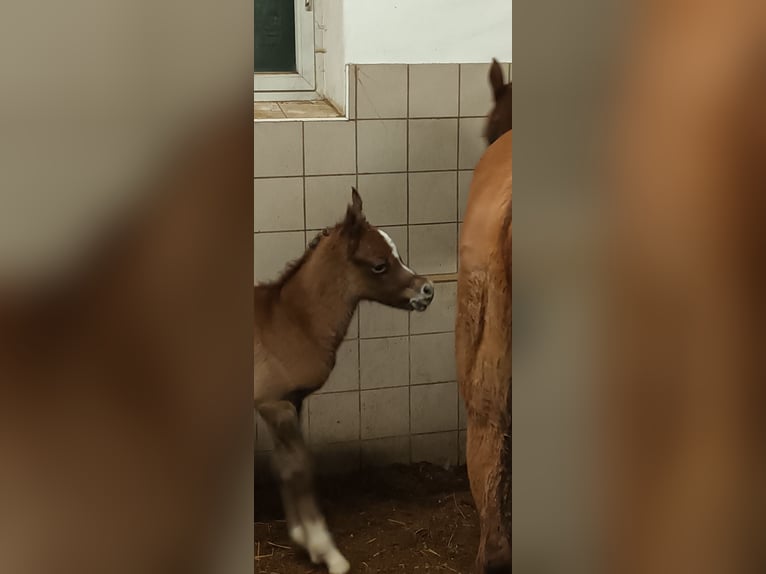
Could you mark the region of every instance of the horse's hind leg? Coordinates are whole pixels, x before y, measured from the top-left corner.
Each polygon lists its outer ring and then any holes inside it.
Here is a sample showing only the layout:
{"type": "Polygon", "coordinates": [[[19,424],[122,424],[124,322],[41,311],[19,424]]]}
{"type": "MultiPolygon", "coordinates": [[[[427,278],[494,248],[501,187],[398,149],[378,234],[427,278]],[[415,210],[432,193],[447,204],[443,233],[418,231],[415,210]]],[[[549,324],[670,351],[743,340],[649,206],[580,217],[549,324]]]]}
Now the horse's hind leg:
{"type": "Polygon", "coordinates": [[[330,574],[346,574],[350,568],[348,561],[336,548],[317,503],[314,492],[312,464],[309,453],[302,436],[298,414],[294,405],[289,401],[277,401],[259,405],[258,411],[268,426],[274,439],[275,449],[273,462],[280,485],[291,538],[307,550],[312,561],[317,564],[326,563],[330,574]]]}
{"type": "Polygon", "coordinates": [[[468,411],[468,423],[466,459],[472,495],[480,517],[480,540],[477,555],[477,572],[481,574],[502,574],[511,572],[511,552],[509,524],[510,500],[508,496],[510,467],[508,457],[510,446],[510,391],[512,371],[510,286],[504,279],[505,269],[493,269],[492,276],[482,272],[469,273],[464,265],[459,281],[458,292],[458,309],[455,332],[459,387],[468,411]],[[493,277],[491,289],[489,277],[493,277]]]}

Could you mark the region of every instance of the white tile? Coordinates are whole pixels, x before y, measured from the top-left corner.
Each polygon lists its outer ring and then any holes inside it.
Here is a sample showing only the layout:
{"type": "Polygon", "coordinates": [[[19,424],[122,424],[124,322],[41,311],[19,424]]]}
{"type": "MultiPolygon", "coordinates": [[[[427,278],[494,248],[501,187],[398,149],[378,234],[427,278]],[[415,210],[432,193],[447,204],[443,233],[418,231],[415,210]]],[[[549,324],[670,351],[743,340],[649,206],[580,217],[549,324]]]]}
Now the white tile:
{"type": "Polygon", "coordinates": [[[307,229],[322,229],[333,225],[342,220],[345,215],[348,204],[351,202],[352,194],[351,188],[356,185],[356,175],[342,175],[340,176],[329,176],[309,177],[305,178],[306,224],[307,229]]]}
{"type": "Polygon", "coordinates": [[[409,384],[409,337],[388,337],[387,338],[363,339],[359,342],[360,348],[360,389],[366,389],[397,386],[405,386],[409,384]]]}
{"type": "Polygon", "coordinates": [[[399,387],[401,388],[380,389],[361,392],[361,439],[367,439],[380,438],[392,436],[401,436],[409,434],[409,387],[399,387]]]}
{"type": "Polygon", "coordinates": [[[458,430],[458,405],[457,384],[452,382],[415,386],[411,387],[411,428],[413,433],[423,433],[458,430]]]}
{"type": "Polygon", "coordinates": [[[350,441],[359,439],[359,391],[312,395],[308,401],[310,433],[310,443],[315,444],[350,441]]]}
{"type": "Polygon", "coordinates": [[[409,118],[458,117],[458,64],[422,64],[409,66],[409,118]]]}
{"type": "Polygon", "coordinates": [[[437,334],[412,335],[410,345],[411,377],[411,384],[423,384],[456,380],[454,332],[437,334]]]}
{"type": "Polygon", "coordinates": [[[388,173],[386,174],[364,174],[358,176],[358,190],[363,200],[363,210],[369,222],[378,227],[382,226],[403,225],[407,224],[407,173],[388,173]]]}
{"type": "Polygon", "coordinates": [[[408,334],[408,312],[388,307],[377,303],[364,301],[359,305],[360,323],[360,337],[365,338],[399,336],[408,334]]]}
{"type": "Polygon", "coordinates": [[[254,177],[274,177],[297,176],[303,175],[303,153],[302,130],[301,122],[254,122],[253,126],[254,142],[254,177]]]}
{"type": "Polygon", "coordinates": [[[441,224],[418,225],[409,227],[409,266],[418,273],[426,275],[455,273],[457,269],[457,225],[453,223],[441,224]]]}
{"type": "Polygon", "coordinates": [[[451,118],[443,119],[417,119],[409,120],[409,171],[417,171],[453,170],[457,169],[458,147],[458,120],[451,118]]]}
{"type": "Polygon", "coordinates": [[[305,252],[305,235],[304,231],[294,232],[258,233],[254,235],[254,281],[259,282],[265,282],[273,280],[280,276],[290,262],[300,257],[305,252]]]}
{"type": "Polygon", "coordinates": [[[305,175],[342,174],[352,174],[356,172],[356,131],[354,122],[346,121],[306,121],[304,125],[305,175]]]}
{"type": "Polygon", "coordinates": [[[409,174],[409,222],[413,224],[455,222],[457,219],[457,172],[452,171],[444,172],[425,172],[409,174]]]}
{"type": "Polygon", "coordinates": [[[290,178],[254,179],[254,232],[293,231],[304,229],[303,177],[290,178]]]}
{"type": "Polygon", "coordinates": [[[405,118],[407,114],[407,66],[398,64],[357,65],[357,118],[362,119],[387,118],[405,118]]]}
{"type": "Polygon", "coordinates": [[[425,312],[417,313],[411,313],[410,320],[410,334],[418,334],[448,332],[454,331],[456,314],[456,299],[457,285],[455,281],[435,283],[435,293],[433,302],[425,312]]]}

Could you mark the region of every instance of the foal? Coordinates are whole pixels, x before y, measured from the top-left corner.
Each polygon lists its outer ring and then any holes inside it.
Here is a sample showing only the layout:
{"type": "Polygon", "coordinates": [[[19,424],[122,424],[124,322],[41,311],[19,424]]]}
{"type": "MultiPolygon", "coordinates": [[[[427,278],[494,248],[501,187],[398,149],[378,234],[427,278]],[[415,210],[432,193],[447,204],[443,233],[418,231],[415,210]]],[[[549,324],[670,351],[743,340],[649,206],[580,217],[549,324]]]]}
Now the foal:
{"type": "Polygon", "coordinates": [[[335,546],[315,499],[310,458],[300,431],[299,417],[303,399],[324,385],[335,363],[337,350],[347,331],[352,316],[360,300],[370,300],[401,309],[424,311],[434,298],[433,284],[404,265],[392,240],[386,233],[370,225],[362,212],[362,201],[356,190],[352,188],[352,201],[342,222],[318,235],[303,256],[275,282],[255,287],[254,389],[255,407],[270,429],[275,445],[273,462],[280,485],[290,538],[306,549],[314,564],[325,563],[331,574],[345,574],[351,566],[335,546]]]}

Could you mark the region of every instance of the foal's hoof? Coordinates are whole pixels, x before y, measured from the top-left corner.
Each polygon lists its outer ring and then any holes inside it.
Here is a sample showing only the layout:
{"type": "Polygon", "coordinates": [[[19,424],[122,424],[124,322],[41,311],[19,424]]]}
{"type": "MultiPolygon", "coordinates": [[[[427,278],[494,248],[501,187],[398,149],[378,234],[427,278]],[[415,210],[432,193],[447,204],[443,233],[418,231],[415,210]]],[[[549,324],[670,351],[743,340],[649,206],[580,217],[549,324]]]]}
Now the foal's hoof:
{"type": "Polygon", "coordinates": [[[310,552],[310,558],[313,564],[319,565],[324,563],[327,567],[329,574],[347,574],[350,570],[350,563],[345,558],[336,548],[323,554],[317,554],[310,552]]]}
{"type": "Polygon", "coordinates": [[[326,562],[329,574],[347,574],[350,570],[350,563],[337,551],[326,557],[326,562]]]}

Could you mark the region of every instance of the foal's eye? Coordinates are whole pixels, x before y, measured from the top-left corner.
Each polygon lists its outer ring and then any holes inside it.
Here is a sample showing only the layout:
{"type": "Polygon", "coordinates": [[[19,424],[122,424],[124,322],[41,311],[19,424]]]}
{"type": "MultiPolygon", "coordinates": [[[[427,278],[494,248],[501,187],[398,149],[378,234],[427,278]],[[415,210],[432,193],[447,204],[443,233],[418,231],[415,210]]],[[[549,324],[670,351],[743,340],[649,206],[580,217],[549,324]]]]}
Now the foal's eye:
{"type": "Polygon", "coordinates": [[[380,263],[382,264],[375,265],[371,268],[373,273],[378,274],[382,274],[386,272],[387,270],[387,264],[385,263],[380,263]]]}

